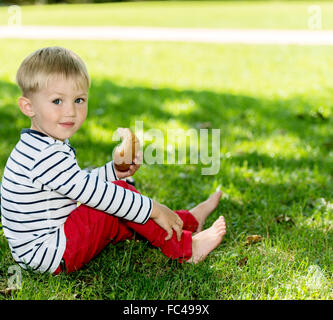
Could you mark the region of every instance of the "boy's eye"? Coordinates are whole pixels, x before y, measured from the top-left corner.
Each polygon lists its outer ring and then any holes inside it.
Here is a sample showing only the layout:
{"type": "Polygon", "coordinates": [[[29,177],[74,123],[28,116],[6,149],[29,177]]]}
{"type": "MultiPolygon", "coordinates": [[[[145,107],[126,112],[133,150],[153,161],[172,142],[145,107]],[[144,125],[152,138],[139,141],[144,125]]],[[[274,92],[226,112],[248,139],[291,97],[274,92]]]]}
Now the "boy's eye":
{"type": "Polygon", "coordinates": [[[83,98],[77,98],[75,101],[75,103],[80,103],[79,99],[80,100],[82,100],[81,104],[82,102],[83,104],[84,100],[83,98]]]}
{"type": "Polygon", "coordinates": [[[57,105],[61,103],[61,100],[60,99],[56,99],[52,101],[53,103],[57,105]]]}

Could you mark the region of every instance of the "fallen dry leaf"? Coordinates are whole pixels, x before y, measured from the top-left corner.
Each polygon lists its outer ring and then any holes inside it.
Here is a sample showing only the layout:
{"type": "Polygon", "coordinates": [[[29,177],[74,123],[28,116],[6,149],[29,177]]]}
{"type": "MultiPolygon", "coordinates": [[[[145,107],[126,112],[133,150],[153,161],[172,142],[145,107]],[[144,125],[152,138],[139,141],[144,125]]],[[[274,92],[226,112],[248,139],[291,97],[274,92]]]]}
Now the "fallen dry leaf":
{"type": "Polygon", "coordinates": [[[259,242],[263,240],[263,237],[259,235],[249,235],[251,236],[247,236],[246,240],[245,245],[249,245],[259,242]]]}
{"type": "Polygon", "coordinates": [[[6,296],[10,295],[18,289],[16,288],[12,288],[8,287],[8,288],[0,290],[0,293],[6,296]]]}
{"type": "Polygon", "coordinates": [[[242,267],[246,265],[248,260],[248,256],[243,257],[245,258],[240,259],[237,263],[238,266],[242,267]]]}
{"type": "Polygon", "coordinates": [[[76,299],[81,299],[81,294],[76,293],[76,294],[73,295],[73,298],[76,299]]]}
{"type": "Polygon", "coordinates": [[[295,224],[291,217],[285,215],[281,215],[277,217],[275,218],[277,219],[275,219],[277,223],[288,223],[295,224]]]}

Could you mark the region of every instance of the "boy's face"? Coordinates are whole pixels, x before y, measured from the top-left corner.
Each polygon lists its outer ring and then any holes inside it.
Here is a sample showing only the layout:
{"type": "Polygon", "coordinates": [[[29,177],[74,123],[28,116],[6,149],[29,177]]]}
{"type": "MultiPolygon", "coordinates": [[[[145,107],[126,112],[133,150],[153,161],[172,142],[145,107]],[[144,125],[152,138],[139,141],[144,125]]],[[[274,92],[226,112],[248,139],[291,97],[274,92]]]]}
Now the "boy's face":
{"type": "Polygon", "coordinates": [[[75,79],[59,76],[50,78],[47,86],[32,95],[30,99],[34,115],[31,118],[32,123],[31,128],[59,140],[65,141],[64,140],[71,137],[81,126],[86,118],[88,109],[88,89],[77,89],[75,79]]]}

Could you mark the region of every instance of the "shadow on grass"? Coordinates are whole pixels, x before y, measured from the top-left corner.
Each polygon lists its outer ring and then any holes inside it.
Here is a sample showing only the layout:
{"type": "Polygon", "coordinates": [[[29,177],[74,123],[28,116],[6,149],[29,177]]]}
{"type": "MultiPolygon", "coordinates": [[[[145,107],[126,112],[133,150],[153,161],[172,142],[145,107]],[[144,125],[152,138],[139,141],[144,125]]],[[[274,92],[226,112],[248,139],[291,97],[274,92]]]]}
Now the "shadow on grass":
{"type": "MultiPolygon", "coordinates": [[[[133,126],[135,120],[144,120],[144,131],[155,127],[155,123],[166,123],[171,119],[175,119],[191,128],[198,128],[198,124],[208,122],[210,128],[220,128],[224,136],[233,138],[232,143],[245,138],[232,131],[234,125],[240,126],[253,133],[252,141],[273,135],[278,130],[297,136],[301,140],[313,147],[320,148],[317,157],[296,158],[270,157],[255,151],[235,154],[228,159],[223,160],[225,164],[234,165],[240,167],[246,162],[247,166],[256,170],[260,168],[273,168],[290,174],[295,170],[304,169],[310,171],[316,170],[320,173],[332,176],[333,172],[332,158],[327,155],[332,150],[323,143],[332,135],[332,126],[329,119],[325,121],[313,118],[300,119],[293,107],[303,106],[303,114],[316,110],[318,106],[308,104],[303,97],[296,97],[286,100],[276,100],[268,101],[246,96],[219,93],[207,91],[183,90],[176,90],[168,88],[154,89],[143,87],[124,87],[107,80],[95,80],[92,86],[89,99],[89,112],[87,121],[74,137],[70,140],[78,152],[78,159],[84,162],[84,166],[93,165],[99,162],[103,164],[109,159],[114,147],[119,142],[107,142],[96,139],[88,126],[93,123],[107,131],[113,132],[118,127],[133,126]],[[178,110],[169,110],[166,106],[168,101],[175,102],[181,104],[191,101],[191,110],[183,113],[178,110]],[[90,148],[94,145],[94,151],[90,148]]],[[[6,138],[1,141],[0,163],[3,168],[10,152],[16,143],[22,126],[30,126],[30,121],[19,110],[17,106],[11,104],[19,94],[18,88],[13,84],[1,81],[0,86],[0,96],[4,101],[0,100],[0,117],[1,121],[0,134],[6,138]]],[[[242,192],[251,188],[266,190],[271,190],[272,197],[283,195],[287,198],[302,186],[279,184],[272,186],[259,183],[253,186],[247,186],[248,179],[236,183],[242,192]]],[[[200,163],[193,170],[186,166],[152,166],[153,176],[160,170],[162,176],[172,173],[169,178],[172,184],[179,182],[178,174],[185,171],[189,175],[200,176],[200,163]]],[[[193,189],[200,180],[208,182],[223,176],[224,181],[231,184],[233,177],[228,178],[226,172],[215,176],[202,176],[198,179],[190,179],[186,181],[193,189]]],[[[331,194],[328,186],[318,184],[311,187],[327,195],[331,194]]],[[[304,189],[312,186],[306,185],[304,189]]]]}
{"type": "Polygon", "coordinates": [[[277,156],[271,157],[265,154],[261,154],[255,151],[253,152],[241,152],[232,156],[230,161],[240,166],[246,161],[247,166],[254,169],[258,169],[270,167],[275,167],[281,169],[290,173],[295,169],[306,168],[310,170],[317,170],[320,172],[324,172],[329,175],[333,177],[333,160],[328,157],[317,158],[313,157],[303,157],[298,159],[292,158],[285,158],[277,156]]]}
{"type": "MultiPolygon", "coordinates": [[[[77,149],[79,161],[86,157],[89,166],[99,162],[106,163],[116,143],[95,140],[88,124],[95,124],[112,133],[118,127],[128,127],[134,125],[135,120],[144,120],[144,130],[154,128],[156,123],[166,123],[170,120],[174,119],[191,128],[196,128],[206,122],[209,128],[220,128],[226,138],[230,136],[234,141],[243,140],[243,136],[235,134],[232,127],[239,126],[251,132],[253,141],[274,135],[277,131],[294,136],[314,148],[320,148],[317,156],[302,158],[271,157],[255,152],[240,153],[222,161],[230,166],[241,167],[246,160],[247,166],[256,170],[260,168],[272,168],[292,174],[294,170],[305,169],[309,171],[317,170],[320,174],[332,176],[332,158],[327,156],[332,149],[332,145],[326,143],[328,138],[332,137],[332,120],[318,117],[308,116],[317,110],[318,106],[309,104],[302,96],[284,100],[266,100],[253,97],[208,91],[184,90],[176,90],[168,88],[153,89],[144,87],[124,87],[107,80],[94,81],[90,92],[88,121],[71,140],[72,145],[77,149]],[[181,104],[190,102],[191,109],[183,111],[179,109],[171,110],[167,107],[169,101],[181,104]]],[[[332,197],[332,184],[313,182],[305,184],[279,182],[272,184],[260,182],[232,174],[231,170],[223,170],[216,176],[200,176],[200,164],[187,175],[195,175],[187,180],[181,177],[181,184],[179,176],[187,167],[172,166],[147,168],[145,188],[153,193],[148,195],[154,197],[154,190],[168,188],[167,194],[174,196],[179,193],[180,201],[202,201],[206,195],[196,186],[211,184],[213,180],[223,181],[224,186],[232,183],[245,198],[240,202],[234,199],[226,199],[218,206],[218,211],[224,213],[230,226],[227,240],[239,239],[239,233],[265,233],[268,227],[272,237],[278,237],[284,233],[290,235],[289,241],[285,246],[286,250],[300,247],[301,258],[308,258],[311,263],[326,264],[328,258],[326,254],[321,258],[320,251],[325,249],[324,244],[333,239],[321,230],[298,226],[277,225],[275,218],[282,213],[294,217],[302,217],[303,213],[310,217],[313,213],[309,203],[317,197],[332,197]],[[187,184],[175,192],[173,187],[187,184]],[[149,183],[156,183],[155,189],[150,189],[149,183]],[[306,241],[307,245],[298,239],[312,239],[306,241]],[[268,199],[268,206],[264,203],[264,199],[268,199]]],[[[2,172],[10,152],[18,140],[21,128],[30,126],[30,121],[23,116],[14,102],[14,97],[19,97],[19,91],[15,85],[0,80],[0,135],[7,138],[1,140],[0,164],[2,172]]],[[[2,249],[1,254],[7,250],[2,249]]]]}
{"type": "MultiPolygon", "coordinates": [[[[237,136],[232,130],[233,126],[237,125],[253,133],[252,140],[272,136],[277,130],[283,134],[291,134],[313,147],[318,147],[323,160],[316,158],[298,159],[269,159],[255,153],[238,156],[239,160],[246,159],[252,162],[259,158],[266,163],[273,163],[279,166],[297,165],[301,164],[311,168],[316,163],[321,167],[322,162],[331,164],[330,160],[324,160],[333,147],[326,143],[329,138],[333,137],[332,126],[332,120],[304,116],[318,109],[319,106],[311,105],[302,97],[295,97],[285,100],[269,100],[257,99],[253,97],[206,91],[184,90],[177,90],[166,88],[154,89],[142,87],[124,87],[107,80],[100,81],[96,80],[91,87],[89,101],[89,112],[87,120],[107,130],[114,131],[117,127],[134,125],[135,120],[150,119],[144,122],[144,130],[155,128],[156,122],[165,122],[174,119],[191,128],[198,128],[201,124],[208,123],[209,128],[220,128],[225,138],[233,134],[235,141],[245,139],[241,135],[237,136]],[[193,104],[191,110],[184,112],[177,110],[177,104],[189,102],[193,104]],[[176,102],[175,109],[170,111],[166,106],[167,101],[176,102]],[[300,117],[299,113],[300,108],[303,110],[300,117]]],[[[29,120],[21,114],[17,106],[12,104],[15,97],[19,97],[19,91],[14,84],[0,81],[0,96],[4,103],[0,99],[0,113],[1,121],[0,132],[2,136],[6,136],[6,143],[14,144],[17,139],[22,124],[30,125],[29,120]]],[[[91,147],[91,140],[88,123],[71,139],[75,142],[79,142],[80,148],[91,147]]],[[[117,142],[112,144],[95,141],[95,150],[113,149],[117,142]]],[[[0,161],[3,163],[3,157],[0,161]]]]}

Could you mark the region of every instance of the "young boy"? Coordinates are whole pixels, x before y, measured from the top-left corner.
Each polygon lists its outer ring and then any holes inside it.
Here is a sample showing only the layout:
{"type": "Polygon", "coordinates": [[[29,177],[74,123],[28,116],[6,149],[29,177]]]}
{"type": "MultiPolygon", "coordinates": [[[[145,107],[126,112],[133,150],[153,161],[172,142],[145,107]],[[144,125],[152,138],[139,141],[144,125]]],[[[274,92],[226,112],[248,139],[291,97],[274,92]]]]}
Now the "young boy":
{"type": "Polygon", "coordinates": [[[141,194],[131,185],[121,180],[134,174],[141,165],[135,160],[127,172],[120,172],[115,169],[112,161],[87,173],[78,166],[75,149],[70,145],[68,139],[79,129],[86,118],[87,114],[90,79],[84,63],[74,52],[61,47],[49,47],[35,51],[22,62],[17,73],[17,81],[23,95],[17,100],[20,110],[31,119],[31,128],[21,130],[21,137],[10,156],[5,167],[1,190],[1,206],[3,230],[14,259],[20,266],[42,272],[49,272],[57,274],[61,271],[72,272],[81,268],[94,257],[108,244],[132,238],[133,231],[143,236],[167,256],[180,262],[184,260],[194,264],[201,261],[215,248],[219,245],[226,232],[225,219],[221,215],[208,230],[201,231],[207,217],[217,206],[221,196],[220,191],[214,193],[204,202],[189,211],[183,210],[173,211],[161,204],[141,194]],[[82,203],[77,208],[77,202],[82,203]]]}

